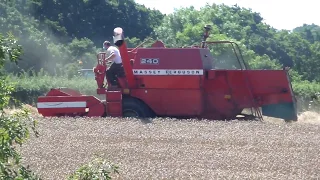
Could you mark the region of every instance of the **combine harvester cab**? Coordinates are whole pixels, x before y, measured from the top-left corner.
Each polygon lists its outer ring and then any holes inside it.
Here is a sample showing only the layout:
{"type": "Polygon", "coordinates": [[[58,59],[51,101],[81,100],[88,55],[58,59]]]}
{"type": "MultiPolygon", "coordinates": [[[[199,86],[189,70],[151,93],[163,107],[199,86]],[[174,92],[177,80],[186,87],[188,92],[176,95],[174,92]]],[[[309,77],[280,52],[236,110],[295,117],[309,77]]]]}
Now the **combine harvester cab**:
{"type": "Polygon", "coordinates": [[[97,116],[126,117],[164,117],[193,118],[217,120],[230,119],[238,119],[238,115],[243,115],[244,109],[250,109],[252,113],[247,116],[262,119],[262,115],[279,118],[286,120],[297,120],[296,104],[289,78],[286,70],[249,70],[236,43],[228,41],[206,42],[210,26],[206,26],[203,40],[200,45],[184,48],[166,48],[162,41],[157,41],[149,48],[127,48],[124,39],[122,28],[114,28],[114,43],[119,48],[123,61],[124,71],[118,73],[118,87],[109,87],[108,79],[105,85],[107,65],[105,53],[99,53],[97,57],[97,66],[93,69],[97,85],[97,94],[105,95],[107,101],[102,101],[95,97],[83,95],[74,90],[57,88],[52,90],[45,96],[38,97],[38,111],[44,116],[85,116],[90,117],[97,116]]]}

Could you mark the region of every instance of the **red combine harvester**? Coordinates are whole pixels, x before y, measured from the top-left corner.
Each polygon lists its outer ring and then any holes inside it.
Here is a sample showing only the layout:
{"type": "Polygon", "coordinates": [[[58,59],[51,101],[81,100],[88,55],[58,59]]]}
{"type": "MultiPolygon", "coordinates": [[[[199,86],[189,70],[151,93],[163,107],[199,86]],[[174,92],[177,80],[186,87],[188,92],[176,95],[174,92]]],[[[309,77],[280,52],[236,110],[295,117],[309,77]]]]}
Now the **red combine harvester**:
{"type": "Polygon", "coordinates": [[[108,81],[105,85],[107,64],[105,53],[99,53],[97,57],[98,65],[93,69],[97,85],[97,94],[105,95],[106,100],[101,100],[94,96],[83,95],[78,91],[66,88],[58,88],[52,89],[44,96],[39,97],[37,105],[38,112],[44,116],[72,116],[101,117],[109,116],[114,117],[139,117],[143,118],[155,117],[195,118],[200,119],[221,120],[238,119],[238,115],[241,115],[244,109],[250,109],[251,113],[246,116],[262,119],[263,115],[291,121],[297,121],[296,102],[288,75],[286,70],[249,70],[236,43],[228,41],[206,42],[211,26],[206,26],[203,40],[200,47],[196,46],[181,48],[166,48],[161,41],[157,41],[149,48],[127,48],[121,28],[114,28],[114,43],[119,49],[123,60],[124,72],[118,74],[118,88],[110,88],[108,81]],[[225,51],[226,44],[231,48],[225,51]],[[228,54],[231,50],[232,56],[228,54]]]}

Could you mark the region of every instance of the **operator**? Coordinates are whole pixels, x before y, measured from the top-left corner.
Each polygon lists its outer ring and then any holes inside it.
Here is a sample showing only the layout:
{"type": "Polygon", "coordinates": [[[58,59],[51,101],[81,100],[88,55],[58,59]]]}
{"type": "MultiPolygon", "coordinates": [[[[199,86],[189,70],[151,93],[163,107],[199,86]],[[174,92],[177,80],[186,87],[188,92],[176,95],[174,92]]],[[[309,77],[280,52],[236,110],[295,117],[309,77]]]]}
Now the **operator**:
{"type": "Polygon", "coordinates": [[[113,46],[110,45],[112,44],[108,41],[105,41],[103,44],[103,49],[107,51],[106,56],[107,56],[106,60],[112,62],[111,67],[110,65],[108,69],[106,72],[106,76],[109,81],[113,86],[117,86],[117,81],[116,77],[117,73],[123,71],[122,59],[119,51],[117,47],[113,46]]]}

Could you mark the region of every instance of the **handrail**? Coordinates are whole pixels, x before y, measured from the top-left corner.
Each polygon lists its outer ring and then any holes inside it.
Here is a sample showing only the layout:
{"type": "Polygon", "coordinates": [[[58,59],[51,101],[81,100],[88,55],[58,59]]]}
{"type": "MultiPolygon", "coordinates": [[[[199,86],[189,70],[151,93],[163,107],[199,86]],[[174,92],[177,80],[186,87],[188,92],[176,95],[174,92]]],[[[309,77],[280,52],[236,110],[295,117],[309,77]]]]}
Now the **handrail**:
{"type": "MultiPolygon", "coordinates": [[[[243,70],[242,65],[240,61],[241,58],[243,63],[243,64],[246,70],[249,68],[244,60],[243,56],[241,52],[241,50],[238,44],[232,41],[228,41],[224,40],[225,41],[219,41],[203,42],[207,44],[223,44],[230,43],[236,56],[239,64],[241,68],[241,70],[243,70]],[[239,57],[237,51],[236,53],[236,49],[238,49],[240,55],[240,59],[239,57]],[[237,48],[235,48],[233,44],[235,44],[237,48]]],[[[246,86],[250,94],[252,100],[252,104],[253,108],[251,108],[252,114],[254,115],[256,114],[260,120],[263,120],[262,114],[259,108],[259,106],[255,99],[254,95],[253,94],[252,85],[249,80],[248,77],[248,73],[249,72],[245,71],[245,78],[246,86]],[[254,111],[256,112],[253,112],[254,111]]]]}
{"type": "Polygon", "coordinates": [[[97,54],[97,58],[98,64],[104,65],[105,67],[106,63],[106,53],[105,52],[101,52],[97,54]]]}
{"type": "Polygon", "coordinates": [[[128,52],[133,52],[134,51],[138,48],[142,46],[144,44],[153,39],[151,38],[147,38],[147,39],[134,48],[130,51],[128,52]]]}
{"type": "Polygon", "coordinates": [[[208,47],[208,44],[224,44],[228,43],[231,44],[232,47],[234,52],[235,52],[236,57],[239,64],[241,68],[241,70],[243,70],[242,65],[240,61],[242,60],[243,64],[245,69],[248,69],[248,65],[247,64],[244,60],[241,50],[238,44],[235,42],[233,41],[224,40],[220,41],[205,41],[207,42],[202,41],[202,43],[206,43],[208,47]],[[240,59],[238,56],[238,52],[237,54],[236,49],[238,49],[240,55],[240,59]],[[235,44],[237,48],[236,48],[232,45],[235,44]]]}

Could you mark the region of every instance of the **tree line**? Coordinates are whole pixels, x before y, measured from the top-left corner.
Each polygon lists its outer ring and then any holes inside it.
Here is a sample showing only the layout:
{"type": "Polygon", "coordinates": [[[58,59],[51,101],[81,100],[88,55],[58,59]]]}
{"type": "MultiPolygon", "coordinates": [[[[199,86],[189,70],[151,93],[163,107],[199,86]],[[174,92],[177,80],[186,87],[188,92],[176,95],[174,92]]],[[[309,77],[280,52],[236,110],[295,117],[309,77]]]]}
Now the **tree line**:
{"type": "Polygon", "coordinates": [[[233,40],[242,45],[242,49],[246,59],[252,68],[279,68],[285,66],[291,66],[293,78],[297,81],[320,81],[319,67],[320,27],[314,24],[309,25],[305,24],[292,30],[278,30],[263,22],[263,18],[260,14],[249,9],[225,5],[208,4],[198,11],[192,7],[178,9],[172,14],[166,15],[155,9],[150,9],[131,0],[71,0],[67,1],[61,0],[17,0],[0,3],[0,32],[4,33],[11,31],[18,38],[18,42],[25,48],[21,57],[22,61],[17,65],[8,62],[4,68],[11,73],[18,73],[32,69],[38,72],[42,68],[51,74],[64,75],[82,68],[92,68],[95,63],[95,54],[100,51],[104,40],[111,40],[113,28],[120,26],[125,30],[130,46],[135,46],[147,38],[160,39],[169,47],[179,47],[192,45],[201,41],[204,25],[211,24],[213,28],[209,40],[233,40]]]}

